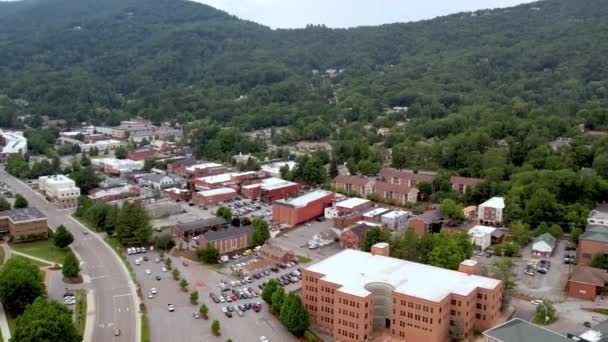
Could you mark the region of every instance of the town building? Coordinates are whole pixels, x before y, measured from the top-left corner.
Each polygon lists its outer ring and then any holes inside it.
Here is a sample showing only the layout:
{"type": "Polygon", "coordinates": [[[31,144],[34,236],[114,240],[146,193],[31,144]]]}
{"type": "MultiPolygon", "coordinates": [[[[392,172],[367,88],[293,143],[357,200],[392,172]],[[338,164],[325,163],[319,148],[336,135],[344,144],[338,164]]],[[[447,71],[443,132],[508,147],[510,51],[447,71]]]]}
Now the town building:
{"type": "Polygon", "coordinates": [[[443,213],[438,209],[427,211],[422,214],[414,216],[409,219],[408,226],[409,228],[414,229],[418,236],[422,236],[428,233],[436,233],[440,231],[442,227],[443,223],[443,213]]]}
{"type": "Polygon", "coordinates": [[[148,145],[149,146],[145,146],[138,148],[134,149],[128,152],[127,158],[131,160],[141,161],[145,161],[146,159],[150,159],[158,157],[159,157],[163,156],[157,152],[152,146],[148,145]]]}
{"type": "Polygon", "coordinates": [[[0,235],[2,236],[9,235],[14,242],[22,242],[48,238],[48,225],[46,216],[39,210],[33,207],[19,209],[0,211],[0,235]]]}
{"type": "Polygon", "coordinates": [[[196,178],[194,182],[195,188],[199,190],[208,189],[213,189],[233,185],[236,187],[242,181],[248,179],[254,179],[258,177],[257,172],[253,171],[247,171],[249,172],[233,173],[224,173],[216,175],[202,177],[196,178]]]}
{"type": "Polygon", "coordinates": [[[123,174],[138,170],[142,170],[144,166],[144,161],[136,161],[128,159],[104,158],[98,158],[92,160],[92,165],[96,167],[104,173],[112,175],[123,175],[123,174]]]}
{"type": "Polygon", "coordinates": [[[129,185],[125,185],[123,186],[106,189],[100,190],[93,193],[88,196],[94,202],[98,201],[102,201],[107,202],[139,196],[141,192],[139,186],[129,185]]]}
{"type": "Polygon", "coordinates": [[[362,217],[364,220],[372,222],[383,222],[382,220],[382,216],[387,213],[391,211],[390,209],[382,207],[377,207],[370,210],[363,212],[362,217]]]}
{"type": "Polygon", "coordinates": [[[203,207],[207,207],[214,206],[232,199],[238,197],[236,189],[229,188],[223,187],[225,188],[219,188],[195,192],[192,195],[192,203],[199,206],[203,207]]]}
{"type": "Polygon", "coordinates": [[[558,240],[549,233],[544,233],[534,239],[531,249],[533,254],[535,255],[544,257],[551,256],[555,248],[558,240]]]}
{"type": "Polygon", "coordinates": [[[274,246],[267,242],[260,248],[260,255],[264,258],[273,261],[277,263],[281,263],[285,264],[292,261],[297,260],[296,255],[292,252],[277,246],[274,246]]]}
{"type": "Polygon", "coordinates": [[[176,187],[180,188],[185,186],[185,180],[179,176],[158,174],[153,173],[144,175],[138,178],[138,184],[141,186],[145,186],[151,188],[151,189],[162,190],[169,188],[176,187]]]}
{"type": "Polygon", "coordinates": [[[589,213],[587,221],[589,225],[599,225],[608,226],[608,203],[602,203],[596,207],[589,213]]]}
{"type": "Polygon", "coordinates": [[[472,337],[475,330],[484,330],[494,326],[501,316],[502,281],[474,275],[480,266],[473,260],[464,261],[459,272],[389,257],[390,253],[388,243],[379,243],[371,247],[371,253],[347,249],[302,270],[303,279],[301,296],[312,321],[316,324],[321,332],[331,335],[334,341],[369,341],[375,333],[384,333],[396,340],[440,342],[447,341],[451,330],[459,330],[465,339],[472,337]]]}
{"type": "Polygon", "coordinates": [[[335,205],[337,211],[337,215],[340,216],[353,213],[355,212],[359,212],[363,210],[371,208],[373,203],[366,199],[359,198],[353,197],[337,203],[335,205]]]}
{"type": "Polygon", "coordinates": [[[96,149],[101,154],[105,154],[115,150],[119,147],[126,146],[125,142],[113,139],[106,140],[101,140],[90,143],[86,143],[79,145],[82,153],[90,153],[92,149],[96,149]]]}
{"type": "Polygon", "coordinates": [[[165,191],[166,196],[177,202],[184,201],[182,202],[187,202],[191,200],[192,198],[192,191],[186,189],[172,188],[168,188],[170,189],[165,189],[164,193],[165,191]]]}
{"type": "Polygon", "coordinates": [[[293,170],[296,167],[297,163],[293,161],[287,161],[283,162],[278,162],[267,164],[261,165],[261,171],[265,172],[269,177],[273,177],[280,178],[281,174],[280,170],[285,166],[289,167],[289,170],[293,170]]]}
{"type": "Polygon", "coordinates": [[[335,196],[333,192],[322,190],[317,190],[302,196],[288,200],[279,200],[274,202],[272,207],[273,217],[273,221],[279,224],[294,226],[316,218],[323,215],[326,207],[331,206],[334,200],[335,196]]]}
{"type": "Polygon", "coordinates": [[[38,178],[39,190],[43,192],[48,200],[60,208],[71,208],[77,206],[77,200],[80,195],[80,188],[78,188],[73,180],[63,175],[56,175],[52,176],[43,176],[38,178]]]}
{"type": "Polygon", "coordinates": [[[369,230],[375,227],[364,223],[360,223],[353,227],[352,228],[343,230],[340,235],[340,244],[342,248],[359,249],[363,241],[368,230],[369,230]]]}
{"type": "Polygon", "coordinates": [[[485,342],[572,342],[572,340],[548,329],[528,322],[519,318],[515,318],[507,322],[492,328],[484,332],[485,342]]]}
{"type": "Polygon", "coordinates": [[[179,223],[172,227],[171,232],[174,237],[185,240],[189,240],[193,237],[197,236],[206,232],[210,230],[222,230],[228,228],[228,223],[222,218],[216,217],[211,218],[203,219],[185,223],[179,223]]]}
{"type": "Polygon", "coordinates": [[[608,254],[608,226],[604,225],[587,225],[584,233],[579,237],[579,241],[576,258],[577,264],[585,266],[591,264],[594,255],[600,254],[601,255],[608,254]]]}
{"type": "Polygon", "coordinates": [[[492,242],[492,235],[496,229],[495,227],[492,227],[480,225],[477,225],[467,232],[470,237],[472,243],[474,246],[475,250],[480,251],[484,251],[491,246],[492,242]]]}
{"type": "Polygon", "coordinates": [[[407,185],[395,183],[395,184],[384,181],[380,181],[374,178],[372,178],[357,176],[339,175],[334,180],[333,184],[336,189],[340,190],[363,197],[367,197],[374,194],[384,201],[390,202],[391,201],[397,204],[403,205],[409,202],[414,203],[418,202],[419,190],[415,187],[411,187],[407,185]]]}
{"type": "Polygon", "coordinates": [[[577,265],[570,275],[567,285],[567,292],[569,297],[594,301],[598,295],[601,296],[608,290],[608,272],[602,269],[577,265]]]}
{"type": "Polygon", "coordinates": [[[463,214],[465,219],[469,220],[473,220],[477,218],[478,215],[477,210],[478,209],[477,206],[467,206],[467,207],[463,209],[463,214]]]}
{"type": "Polygon", "coordinates": [[[606,342],[608,339],[608,320],[603,320],[577,336],[572,335],[568,333],[568,337],[573,340],[583,342],[606,342]]]}
{"type": "Polygon", "coordinates": [[[252,246],[252,239],[253,227],[250,225],[241,227],[230,226],[226,229],[222,230],[209,230],[199,236],[198,243],[201,248],[204,248],[210,244],[219,251],[220,254],[224,254],[233,252],[243,250],[252,246]]]}
{"type": "Polygon", "coordinates": [[[303,141],[296,144],[296,149],[300,151],[308,152],[312,152],[324,150],[330,152],[332,151],[332,146],[330,143],[326,142],[315,142],[303,141]]]}
{"type": "Polygon", "coordinates": [[[261,183],[255,183],[241,186],[241,193],[245,198],[252,199],[259,199],[265,202],[271,203],[272,202],[279,199],[284,199],[298,194],[300,189],[299,184],[273,177],[274,178],[268,178],[261,180],[261,183]]]}
{"type": "Polygon", "coordinates": [[[154,135],[156,128],[149,120],[139,119],[129,120],[121,121],[120,125],[112,129],[112,136],[116,138],[123,139],[132,139],[138,141],[146,137],[150,137],[154,135]]]}
{"type": "Polygon", "coordinates": [[[4,131],[0,128],[0,161],[3,161],[11,155],[23,155],[27,153],[27,138],[23,136],[23,132],[13,131],[4,131]]]}
{"type": "Polygon", "coordinates": [[[201,163],[195,164],[185,167],[185,171],[188,176],[197,178],[223,174],[227,172],[228,168],[221,164],[210,162],[205,163],[201,163]]]}
{"type": "Polygon", "coordinates": [[[494,197],[478,206],[478,219],[480,224],[485,225],[497,227],[501,227],[503,224],[503,218],[505,205],[504,198],[500,197],[494,197]]]}
{"type": "Polygon", "coordinates": [[[400,170],[393,168],[384,168],[381,172],[383,179],[387,182],[394,185],[404,185],[410,188],[416,188],[420,182],[431,183],[434,179],[437,173],[433,172],[420,171],[416,172],[408,170],[400,170]]]}
{"type": "Polygon", "coordinates": [[[482,182],[482,179],[465,177],[456,176],[452,176],[450,179],[450,184],[453,190],[462,194],[470,191],[480,183],[482,182]]]}
{"type": "Polygon", "coordinates": [[[387,225],[388,229],[394,232],[398,232],[403,230],[408,227],[408,223],[410,215],[410,213],[406,211],[400,210],[394,210],[396,211],[391,211],[382,215],[380,221],[387,225]]]}
{"type": "Polygon", "coordinates": [[[182,177],[187,178],[191,177],[193,173],[190,173],[187,169],[188,167],[196,165],[197,161],[195,159],[187,158],[182,158],[169,163],[167,163],[167,172],[175,174],[182,177]]]}

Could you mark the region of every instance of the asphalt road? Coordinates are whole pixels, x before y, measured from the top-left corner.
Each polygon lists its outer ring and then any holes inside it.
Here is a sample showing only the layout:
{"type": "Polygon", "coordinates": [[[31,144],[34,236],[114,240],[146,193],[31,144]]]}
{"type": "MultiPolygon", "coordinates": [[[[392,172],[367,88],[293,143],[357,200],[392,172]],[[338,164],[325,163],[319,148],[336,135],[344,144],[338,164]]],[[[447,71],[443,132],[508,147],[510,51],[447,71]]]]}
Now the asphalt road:
{"type": "Polygon", "coordinates": [[[131,280],[122,263],[116,255],[96,234],[90,233],[86,236],[84,232],[88,230],[70,217],[70,210],[56,208],[50,204],[39,194],[20,181],[9,175],[2,169],[0,169],[0,179],[12,188],[15,193],[19,193],[27,199],[31,207],[36,207],[47,216],[49,226],[53,229],[62,224],[71,231],[75,238],[72,247],[82,260],[81,267],[86,280],[91,280],[87,287],[93,291],[95,302],[95,324],[91,341],[97,342],[116,341],[130,341],[139,342],[140,338],[139,318],[136,294],[132,291],[131,280]],[[121,329],[121,336],[115,337],[113,333],[116,328],[121,329]]]}

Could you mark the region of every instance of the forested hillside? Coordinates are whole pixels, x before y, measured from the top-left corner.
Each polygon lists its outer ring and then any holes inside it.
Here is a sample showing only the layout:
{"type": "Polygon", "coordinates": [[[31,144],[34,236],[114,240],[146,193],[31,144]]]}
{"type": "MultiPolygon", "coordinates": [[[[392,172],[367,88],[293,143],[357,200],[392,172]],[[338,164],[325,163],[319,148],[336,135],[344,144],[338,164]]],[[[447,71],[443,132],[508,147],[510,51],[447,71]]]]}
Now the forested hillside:
{"type": "Polygon", "coordinates": [[[486,179],[485,183],[465,200],[475,203],[495,194],[507,194],[511,220],[520,219],[528,223],[555,222],[563,226],[582,225],[589,207],[608,196],[608,138],[581,133],[581,129],[608,130],[608,0],[546,0],[507,9],[458,14],[420,22],[348,29],[329,29],[317,26],[296,30],[273,30],[197,3],[177,0],[25,0],[19,3],[0,3],[0,126],[19,125],[15,117],[20,114],[46,115],[67,120],[71,125],[83,121],[112,125],[135,114],[157,121],[176,120],[197,130],[192,139],[199,156],[218,159],[237,151],[260,151],[260,146],[250,146],[237,132],[273,127],[273,143],[280,145],[304,139],[333,141],[338,163],[347,162],[353,173],[374,174],[390,152],[394,167],[441,170],[486,179]],[[571,138],[570,144],[553,151],[548,143],[561,136],[571,138]],[[408,112],[385,113],[385,107],[408,106],[408,112]],[[344,71],[333,79],[322,74],[329,68],[344,71]],[[375,134],[378,127],[392,128],[387,136],[375,134]]]}

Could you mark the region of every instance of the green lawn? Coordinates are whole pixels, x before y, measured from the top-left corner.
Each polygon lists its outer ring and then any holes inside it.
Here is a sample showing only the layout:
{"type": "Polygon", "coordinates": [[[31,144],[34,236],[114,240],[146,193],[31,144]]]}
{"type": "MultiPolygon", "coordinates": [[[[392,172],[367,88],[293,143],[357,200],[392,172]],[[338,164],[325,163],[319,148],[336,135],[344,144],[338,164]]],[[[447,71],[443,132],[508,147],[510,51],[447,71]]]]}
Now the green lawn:
{"type": "Polygon", "coordinates": [[[74,311],[74,321],[77,328],[82,337],[84,333],[86,321],[87,309],[87,297],[85,292],[81,290],[76,292],[76,305],[74,311]]]}
{"type": "Polygon", "coordinates": [[[23,253],[59,264],[63,263],[65,256],[69,252],[69,248],[63,249],[54,246],[51,238],[46,240],[16,244],[11,245],[12,249],[17,251],[23,253]]]}
{"type": "Polygon", "coordinates": [[[3,265],[5,257],[5,253],[3,248],[0,248],[0,265],[3,265]]]}
{"type": "Polygon", "coordinates": [[[141,317],[142,322],[141,325],[141,342],[148,342],[150,341],[149,322],[149,321],[146,314],[142,312],[141,317]]]}
{"type": "Polygon", "coordinates": [[[11,316],[7,314],[8,315],[6,315],[9,327],[9,329],[11,332],[12,334],[15,330],[16,324],[16,318],[9,317],[11,316]]]}
{"type": "Polygon", "coordinates": [[[298,259],[301,264],[304,264],[312,262],[312,259],[305,256],[297,255],[298,259]]]}
{"type": "Polygon", "coordinates": [[[44,267],[53,266],[50,264],[44,263],[37,260],[36,260],[22,256],[18,255],[15,255],[11,257],[14,258],[23,258],[28,260],[35,265],[39,267],[44,267]]]}

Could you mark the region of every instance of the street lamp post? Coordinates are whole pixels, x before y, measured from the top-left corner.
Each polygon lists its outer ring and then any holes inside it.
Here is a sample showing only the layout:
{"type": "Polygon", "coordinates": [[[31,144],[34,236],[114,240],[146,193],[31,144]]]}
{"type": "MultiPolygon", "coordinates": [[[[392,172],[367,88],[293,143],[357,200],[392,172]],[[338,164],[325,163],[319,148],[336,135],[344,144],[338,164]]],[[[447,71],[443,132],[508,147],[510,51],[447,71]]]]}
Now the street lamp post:
{"type": "Polygon", "coordinates": [[[543,303],[541,304],[544,309],[545,313],[545,325],[548,324],[549,320],[548,313],[548,309],[545,303],[543,303]]]}

